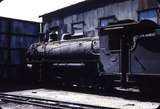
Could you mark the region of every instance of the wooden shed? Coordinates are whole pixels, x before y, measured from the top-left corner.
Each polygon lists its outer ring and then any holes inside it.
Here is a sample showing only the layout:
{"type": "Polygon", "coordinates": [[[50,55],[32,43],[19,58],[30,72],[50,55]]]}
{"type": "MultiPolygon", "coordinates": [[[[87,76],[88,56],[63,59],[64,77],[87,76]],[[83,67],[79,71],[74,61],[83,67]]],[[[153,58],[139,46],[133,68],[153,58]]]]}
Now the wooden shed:
{"type": "Polygon", "coordinates": [[[159,24],[159,14],[158,1],[156,0],[87,0],[82,2],[51,12],[40,16],[43,20],[43,32],[46,33],[50,31],[51,29],[55,29],[60,33],[58,34],[69,33],[73,34],[78,33],[83,33],[87,35],[85,36],[93,36],[98,35],[98,32],[96,28],[108,25],[110,23],[114,22],[118,20],[130,19],[138,21],[139,20],[145,19],[149,19],[154,21],[159,24]]]}

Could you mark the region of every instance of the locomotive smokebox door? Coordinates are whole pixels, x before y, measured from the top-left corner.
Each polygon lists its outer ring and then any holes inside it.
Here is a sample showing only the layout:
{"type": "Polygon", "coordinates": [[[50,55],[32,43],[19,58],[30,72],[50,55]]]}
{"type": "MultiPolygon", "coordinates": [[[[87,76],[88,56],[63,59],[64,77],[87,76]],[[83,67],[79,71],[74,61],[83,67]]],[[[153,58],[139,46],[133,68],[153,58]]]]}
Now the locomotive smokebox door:
{"type": "Polygon", "coordinates": [[[122,20],[124,21],[119,21],[113,24],[108,25],[107,27],[99,28],[100,46],[100,60],[103,66],[104,72],[101,74],[106,75],[117,75],[117,74],[122,77],[121,78],[122,86],[125,87],[128,79],[127,75],[131,74],[131,54],[133,49],[136,45],[136,41],[134,39],[138,37],[142,37],[145,34],[152,33],[157,27],[157,25],[151,21],[147,20],[141,21],[142,22],[138,22],[131,20],[122,20]]]}

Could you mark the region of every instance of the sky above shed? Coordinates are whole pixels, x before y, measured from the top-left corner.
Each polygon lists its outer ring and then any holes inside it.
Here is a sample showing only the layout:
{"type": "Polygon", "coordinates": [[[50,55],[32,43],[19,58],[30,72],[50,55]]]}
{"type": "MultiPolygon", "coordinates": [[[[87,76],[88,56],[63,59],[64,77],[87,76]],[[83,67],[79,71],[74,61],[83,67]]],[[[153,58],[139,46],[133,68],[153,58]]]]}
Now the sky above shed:
{"type": "Polygon", "coordinates": [[[14,18],[19,19],[32,21],[41,22],[42,19],[38,17],[43,14],[48,13],[54,11],[58,9],[60,9],[64,7],[69,6],[76,3],[83,1],[85,0],[3,0],[0,4],[0,16],[5,17],[14,18]]]}

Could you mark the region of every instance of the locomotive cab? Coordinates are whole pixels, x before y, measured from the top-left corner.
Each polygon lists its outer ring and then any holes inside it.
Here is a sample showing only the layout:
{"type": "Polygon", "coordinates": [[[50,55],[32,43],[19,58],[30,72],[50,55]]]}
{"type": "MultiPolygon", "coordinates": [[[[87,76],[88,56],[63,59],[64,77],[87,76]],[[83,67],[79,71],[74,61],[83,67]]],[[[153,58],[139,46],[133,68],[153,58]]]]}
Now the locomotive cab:
{"type": "Polygon", "coordinates": [[[103,28],[100,28],[99,32],[100,40],[100,60],[103,66],[104,72],[101,73],[106,76],[110,75],[115,78],[119,78],[121,81],[123,87],[126,87],[128,81],[133,79],[138,80],[143,81],[141,77],[146,78],[146,76],[151,77],[149,78],[160,76],[160,67],[157,66],[160,64],[160,50],[158,44],[159,42],[160,44],[160,38],[156,31],[158,27],[158,25],[152,21],[148,20],[144,20],[140,22],[136,22],[132,20],[123,21],[120,21],[116,23],[103,28]],[[157,76],[152,76],[155,75],[157,76]]]}

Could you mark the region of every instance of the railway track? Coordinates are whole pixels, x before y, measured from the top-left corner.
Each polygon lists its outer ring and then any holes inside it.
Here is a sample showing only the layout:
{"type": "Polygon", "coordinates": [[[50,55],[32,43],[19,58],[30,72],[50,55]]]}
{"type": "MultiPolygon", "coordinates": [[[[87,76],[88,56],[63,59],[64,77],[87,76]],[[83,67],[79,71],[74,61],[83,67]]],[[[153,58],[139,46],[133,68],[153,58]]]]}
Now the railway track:
{"type": "Polygon", "coordinates": [[[39,106],[41,107],[55,109],[114,109],[112,108],[102,107],[89,105],[79,104],[66,102],[51,100],[37,98],[27,97],[15,95],[7,94],[0,94],[0,99],[5,102],[8,103],[12,102],[10,103],[25,104],[39,106]]]}

